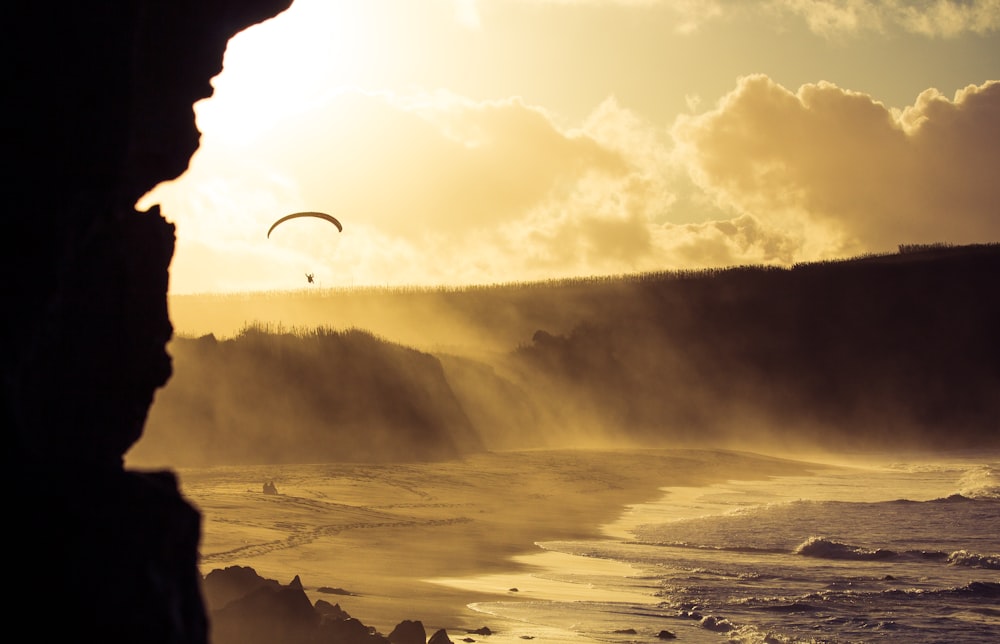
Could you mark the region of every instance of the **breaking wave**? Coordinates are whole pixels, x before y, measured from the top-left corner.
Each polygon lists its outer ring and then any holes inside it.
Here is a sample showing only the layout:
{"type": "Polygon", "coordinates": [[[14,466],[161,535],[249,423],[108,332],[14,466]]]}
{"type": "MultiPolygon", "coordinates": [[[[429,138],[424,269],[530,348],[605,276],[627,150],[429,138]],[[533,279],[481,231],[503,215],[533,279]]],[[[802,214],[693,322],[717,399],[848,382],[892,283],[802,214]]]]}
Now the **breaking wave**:
{"type": "Polygon", "coordinates": [[[959,483],[961,494],[966,497],[976,499],[1000,499],[1000,472],[994,467],[990,465],[982,465],[971,469],[963,475],[959,483]]]}
{"type": "Polygon", "coordinates": [[[951,553],[948,557],[948,563],[951,565],[1000,570],[1000,554],[992,554],[988,555],[969,552],[965,550],[961,550],[951,553]]]}
{"type": "Polygon", "coordinates": [[[900,555],[894,551],[880,548],[876,549],[868,549],[838,542],[822,537],[812,536],[797,546],[792,552],[797,555],[825,559],[850,560],[883,560],[896,558],[900,555]]]}
{"type": "Polygon", "coordinates": [[[960,550],[949,553],[929,551],[911,551],[899,552],[882,548],[871,549],[842,543],[822,537],[813,536],[798,545],[792,552],[797,555],[822,559],[862,561],[882,561],[900,559],[912,560],[943,561],[950,565],[987,569],[1000,570],[1000,554],[984,554],[960,550]]]}

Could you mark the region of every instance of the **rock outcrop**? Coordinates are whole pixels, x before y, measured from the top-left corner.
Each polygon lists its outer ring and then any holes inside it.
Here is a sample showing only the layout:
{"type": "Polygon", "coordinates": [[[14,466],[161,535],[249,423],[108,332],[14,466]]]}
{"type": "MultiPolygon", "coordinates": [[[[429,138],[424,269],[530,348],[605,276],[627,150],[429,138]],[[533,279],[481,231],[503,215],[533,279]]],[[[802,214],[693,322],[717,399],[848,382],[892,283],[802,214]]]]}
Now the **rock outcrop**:
{"type": "MultiPolygon", "coordinates": [[[[205,578],[205,591],[210,609],[211,635],[215,644],[451,644],[446,629],[438,629],[428,640],[425,628],[421,621],[403,620],[386,636],[352,617],[338,605],[319,599],[312,606],[298,575],[287,586],[259,576],[253,568],[234,566],[211,571],[205,578]]],[[[477,632],[492,633],[486,627],[477,632]]]]}
{"type": "Polygon", "coordinates": [[[7,517],[19,586],[10,614],[37,639],[185,644],[207,642],[208,633],[197,568],[200,516],[180,495],[173,474],[125,471],[121,457],[140,436],[154,393],[171,375],[171,363],[164,347],[173,333],[166,306],[169,263],[173,253],[174,229],[156,209],[138,214],[133,205],[148,189],[183,172],[200,141],[191,104],[211,94],[210,79],[219,73],[229,37],[288,8],[291,0],[194,0],[48,4],[16,0],[5,6],[3,53],[6,62],[4,222],[0,260],[4,277],[0,401],[5,443],[5,487],[11,495],[7,517]]]}
{"type": "Polygon", "coordinates": [[[393,644],[425,644],[427,638],[426,631],[421,621],[405,620],[398,624],[388,636],[389,641],[393,644]]]}

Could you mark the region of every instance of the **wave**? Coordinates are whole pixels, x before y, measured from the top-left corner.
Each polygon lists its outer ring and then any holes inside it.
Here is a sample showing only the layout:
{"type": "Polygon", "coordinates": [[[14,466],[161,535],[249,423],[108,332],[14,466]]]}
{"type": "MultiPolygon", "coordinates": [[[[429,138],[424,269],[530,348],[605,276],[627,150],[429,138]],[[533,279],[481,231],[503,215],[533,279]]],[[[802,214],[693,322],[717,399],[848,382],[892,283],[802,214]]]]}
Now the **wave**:
{"type": "Polygon", "coordinates": [[[884,605],[885,600],[903,601],[909,604],[916,601],[933,603],[943,606],[954,606],[956,602],[961,602],[966,610],[982,609],[979,604],[987,604],[987,611],[992,611],[996,599],[1000,597],[1000,582],[988,581],[973,581],[964,586],[940,589],[910,588],[895,588],[878,591],[861,591],[850,589],[825,590],[807,594],[796,601],[803,605],[822,604],[828,611],[831,606],[842,602],[849,606],[884,605]]]}
{"type": "Polygon", "coordinates": [[[996,467],[989,465],[980,465],[969,470],[962,476],[959,482],[961,495],[972,499],[1000,499],[1000,472],[996,467]]]}
{"type": "Polygon", "coordinates": [[[757,571],[733,571],[721,569],[715,569],[699,567],[695,567],[688,570],[691,574],[714,576],[729,579],[736,579],[740,581],[765,581],[782,579],[782,577],[757,571]]]}
{"type": "Polygon", "coordinates": [[[814,612],[820,610],[819,608],[810,604],[803,602],[792,602],[790,603],[782,603],[758,606],[758,610],[777,613],[795,613],[814,612]]]}
{"type": "MultiPolygon", "coordinates": [[[[961,550],[950,552],[930,550],[915,550],[897,551],[886,548],[868,548],[849,544],[818,536],[811,536],[790,551],[795,555],[820,559],[855,561],[893,561],[898,560],[936,562],[942,562],[955,566],[1000,570],[1000,554],[984,554],[961,550]]],[[[783,554],[789,552],[781,549],[748,547],[744,546],[726,547],[680,542],[633,542],[626,542],[636,545],[707,551],[728,552],[748,554],[783,554]]],[[[720,570],[697,568],[692,571],[722,576],[739,577],[742,573],[731,573],[720,570]]],[[[770,575],[754,574],[761,578],[771,578],[770,575]]]]}
{"type": "Polygon", "coordinates": [[[908,560],[939,561],[955,566],[1000,570],[1000,554],[983,554],[961,550],[949,553],[934,551],[924,551],[912,550],[900,552],[882,548],[871,549],[839,542],[822,537],[811,536],[792,550],[797,555],[822,559],[864,561],[908,560]]]}
{"type": "Polygon", "coordinates": [[[844,560],[884,560],[898,558],[899,554],[894,551],[880,548],[876,549],[867,549],[838,542],[822,537],[811,536],[793,550],[793,554],[814,558],[844,560]]]}
{"type": "Polygon", "coordinates": [[[989,569],[1000,570],[1000,554],[993,554],[987,555],[969,552],[965,550],[960,550],[952,553],[948,556],[947,560],[950,565],[989,569]]]}
{"type": "Polygon", "coordinates": [[[941,497],[925,501],[919,501],[903,498],[891,501],[881,502],[890,505],[918,505],[923,503],[936,504],[946,504],[979,503],[985,501],[989,501],[1000,500],[999,492],[1000,488],[995,488],[988,486],[984,486],[977,488],[964,488],[963,492],[951,494],[945,497],[941,497]]]}
{"type": "Polygon", "coordinates": [[[630,541],[623,541],[623,545],[631,545],[685,549],[707,551],[730,552],[750,554],[784,554],[788,551],[780,548],[774,548],[747,546],[723,546],[702,544],[698,544],[682,541],[655,541],[634,540],[630,541]]]}
{"type": "Polygon", "coordinates": [[[912,589],[895,589],[882,591],[882,595],[904,595],[910,597],[934,598],[957,597],[983,599],[1000,598],[1000,582],[984,581],[974,581],[964,586],[940,590],[912,589]]]}
{"type": "Polygon", "coordinates": [[[951,504],[975,502],[974,498],[959,493],[955,493],[948,496],[935,499],[928,501],[928,503],[943,504],[951,504]]]}
{"type": "MultiPolygon", "coordinates": [[[[905,474],[926,473],[938,474],[947,473],[953,473],[958,476],[957,484],[958,492],[944,499],[936,499],[936,501],[946,500],[983,499],[1000,500],[1000,465],[993,463],[984,463],[980,462],[974,465],[968,464],[944,463],[937,464],[923,463],[914,464],[910,463],[898,463],[887,466],[887,471],[900,472],[905,474]]],[[[981,453],[968,456],[978,460],[982,458],[981,453]]]]}

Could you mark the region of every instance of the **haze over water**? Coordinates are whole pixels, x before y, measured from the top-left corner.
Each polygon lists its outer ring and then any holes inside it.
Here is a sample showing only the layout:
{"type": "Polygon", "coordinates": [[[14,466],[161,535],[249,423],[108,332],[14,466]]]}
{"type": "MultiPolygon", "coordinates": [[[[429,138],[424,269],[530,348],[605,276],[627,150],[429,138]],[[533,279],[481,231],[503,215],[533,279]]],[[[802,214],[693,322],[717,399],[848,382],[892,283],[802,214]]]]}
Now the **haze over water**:
{"type": "Polygon", "coordinates": [[[998,544],[997,456],[996,299],[990,297],[1000,246],[908,248],[894,254],[775,270],[760,267],[468,289],[333,292],[186,299],[188,313],[205,304],[206,319],[232,304],[270,317],[229,337],[178,337],[173,346],[175,377],[157,397],[144,437],[130,454],[134,465],[178,464],[185,493],[205,514],[202,571],[239,564],[285,584],[298,574],[311,600],[331,599],[322,588],[341,588],[335,598],[349,614],[386,632],[402,619],[419,619],[455,634],[489,624],[492,642],[532,637],[547,641],[657,641],[664,630],[693,641],[986,641],[997,634],[998,544]],[[329,324],[285,329],[279,319],[329,324]],[[463,342],[441,348],[432,338],[450,334],[463,342]],[[397,333],[406,334],[420,349],[394,342],[397,333]],[[266,481],[276,482],[279,495],[261,493],[266,481]]]}
{"type": "MultiPolygon", "coordinates": [[[[572,563],[538,557],[539,571],[508,580],[532,600],[477,603],[476,610],[534,625],[564,629],[567,642],[582,636],[599,641],[649,641],[664,628],[686,641],[795,642],[995,642],[1000,633],[1000,454],[987,455],[957,455],[938,462],[902,462],[851,469],[819,469],[812,475],[718,484],[702,488],[668,488],[662,501],[631,507],[619,521],[606,527],[607,540],[539,543],[543,550],[623,563],[633,567],[628,574],[590,574],[583,559],[577,574],[572,563]],[[562,601],[543,581],[590,587],[591,601],[562,601]],[[612,600],[627,593],[648,593],[647,601],[601,601],[602,592],[612,600]]],[[[483,586],[474,580],[451,580],[471,588],[483,586]]]]}

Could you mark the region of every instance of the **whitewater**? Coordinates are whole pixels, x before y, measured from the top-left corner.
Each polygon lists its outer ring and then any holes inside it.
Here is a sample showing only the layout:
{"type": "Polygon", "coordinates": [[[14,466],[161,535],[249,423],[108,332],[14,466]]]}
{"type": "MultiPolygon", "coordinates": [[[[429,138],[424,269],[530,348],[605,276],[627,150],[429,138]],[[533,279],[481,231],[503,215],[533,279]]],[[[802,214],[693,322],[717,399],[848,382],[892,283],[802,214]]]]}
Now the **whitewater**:
{"type": "MultiPolygon", "coordinates": [[[[510,587],[510,600],[473,603],[470,608],[551,641],[653,642],[674,636],[684,642],[1000,642],[1000,454],[957,454],[929,461],[913,459],[818,468],[808,475],[690,487],[665,488],[662,500],[629,507],[618,521],[603,527],[604,539],[538,542],[539,553],[521,558],[532,570],[502,578],[510,587]]],[[[495,577],[439,580],[437,582],[480,590],[499,583],[495,577]]]]}

